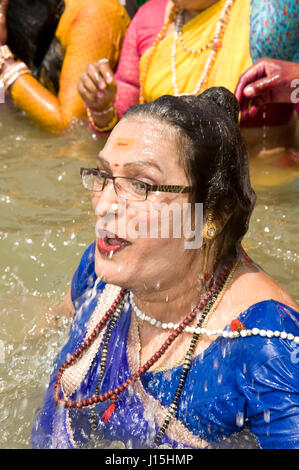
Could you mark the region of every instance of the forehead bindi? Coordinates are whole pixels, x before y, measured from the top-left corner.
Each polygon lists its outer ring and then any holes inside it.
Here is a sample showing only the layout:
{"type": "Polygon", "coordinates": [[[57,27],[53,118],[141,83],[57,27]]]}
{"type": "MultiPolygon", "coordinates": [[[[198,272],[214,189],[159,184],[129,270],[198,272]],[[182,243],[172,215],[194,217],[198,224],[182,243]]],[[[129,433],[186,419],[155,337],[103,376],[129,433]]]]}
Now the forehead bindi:
{"type": "Polygon", "coordinates": [[[131,138],[121,137],[117,137],[115,140],[112,148],[115,150],[124,151],[128,151],[132,149],[134,145],[135,141],[135,139],[131,138]]]}
{"type": "Polygon", "coordinates": [[[158,171],[163,175],[163,171],[159,165],[159,164],[154,161],[144,160],[140,160],[140,159],[132,161],[128,161],[122,162],[120,163],[116,161],[112,162],[106,159],[102,153],[101,152],[97,158],[98,163],[102,165],[107,169],[109,170],[114,167],[120,167],[120,166],[128,170],[133,169],[143,168],[154,169],[158,171]]]}
{"type": "Polygon", "coordinates": [[[131,119],[123,119],[113,130],[104,148],[100,153],[102,157],[109,161],[110,169],[117,168],[140,166],[146,166],[149,171],[151,166],[153,171],[158,171],[164,175],[171,174],[180,167],[180,158],[176,146],[176,142],[173,130],[168,126],[163,125],[155,120],[146,121],[131,119]]]}

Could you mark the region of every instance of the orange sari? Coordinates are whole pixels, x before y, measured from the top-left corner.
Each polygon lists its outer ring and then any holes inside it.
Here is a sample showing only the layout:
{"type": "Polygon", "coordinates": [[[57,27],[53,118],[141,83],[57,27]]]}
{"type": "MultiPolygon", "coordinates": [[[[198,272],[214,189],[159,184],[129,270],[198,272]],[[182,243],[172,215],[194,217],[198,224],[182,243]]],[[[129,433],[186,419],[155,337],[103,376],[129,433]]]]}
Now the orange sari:
{"type": "Polygon", "coordinates": [[[23,75],[16,80],[11,88],[11,93],[14,103],[27,114],[29,118],[45,130],[57,133],[66,129],[75,118],[81,118],[85,116],[85,110],[83,102],[77,91],[77,84],[81,75],[89,64],[103,57],[107,57],[112,67],[115,68],[124,36],[130,21],[127,13],[117,0],[69,0],[65,0],[65,10],[61,18],[56,32],[56,36],[63,48],[65,53],[60,78],[60,85],[57,97],[47,89],[38,81],[30,75],[23,75]]]}

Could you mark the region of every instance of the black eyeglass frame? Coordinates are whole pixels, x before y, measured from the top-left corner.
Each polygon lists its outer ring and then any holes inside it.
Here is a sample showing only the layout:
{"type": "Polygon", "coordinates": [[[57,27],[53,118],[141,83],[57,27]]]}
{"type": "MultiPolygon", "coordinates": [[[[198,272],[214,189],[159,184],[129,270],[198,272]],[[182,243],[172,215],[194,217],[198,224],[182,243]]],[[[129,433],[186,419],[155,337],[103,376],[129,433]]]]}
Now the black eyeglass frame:
{"type": "MultiPolygon", "coordinates": [[[[115,182],[116,179],[124,179],[134,181],[140,184],[144,184],[146,189],[145,200],[146,200],[149,192],[154,192],[158,191],[161,192],[180,193],[184,194],[193,192],[194,188],[190,186],[170,185],[152,185],[143,181],[133,178],[122,176],[111,176],[107,174],[102,173],[100,177],[104,178],[102,189],[98,192],[103,191],[106,184],[107,179],[113,180],[113,184],[116,194],[118,194],[116,189],[115,182]]],[[[82,179],[84,174],[98,176],[101,171],[97,168],[80,168],[80,173],[82,179]]]]}

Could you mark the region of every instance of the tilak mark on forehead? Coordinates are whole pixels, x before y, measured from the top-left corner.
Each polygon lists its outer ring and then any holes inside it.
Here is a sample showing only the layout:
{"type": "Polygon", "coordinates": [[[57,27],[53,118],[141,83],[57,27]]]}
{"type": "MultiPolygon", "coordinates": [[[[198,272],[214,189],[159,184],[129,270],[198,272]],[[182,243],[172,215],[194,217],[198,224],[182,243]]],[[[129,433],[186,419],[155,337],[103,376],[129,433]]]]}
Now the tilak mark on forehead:
{"type": "Polygon", "coordinates": [[[129,138],[124,138],[118,137],[115,142],[113,146],[113,150],[114,149],[131,150],[133,146],[135,139],[129,138]]]}

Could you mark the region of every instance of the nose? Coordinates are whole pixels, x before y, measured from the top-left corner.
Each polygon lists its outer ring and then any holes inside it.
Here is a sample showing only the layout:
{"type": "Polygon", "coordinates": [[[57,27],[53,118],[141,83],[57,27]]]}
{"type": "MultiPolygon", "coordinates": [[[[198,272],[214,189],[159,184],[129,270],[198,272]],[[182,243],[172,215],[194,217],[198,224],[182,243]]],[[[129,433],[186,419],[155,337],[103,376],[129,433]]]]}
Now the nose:
{"type": "Polygon", "coordinates": [[[115,212],[118,205],[118,197],[116,193],[114,188],[113,181],[109,179],[107,179],[105,186],[102,191],[92,193],[92,203],[95,215],[102,217],[106,216],[110,212],[115,212]]]}

